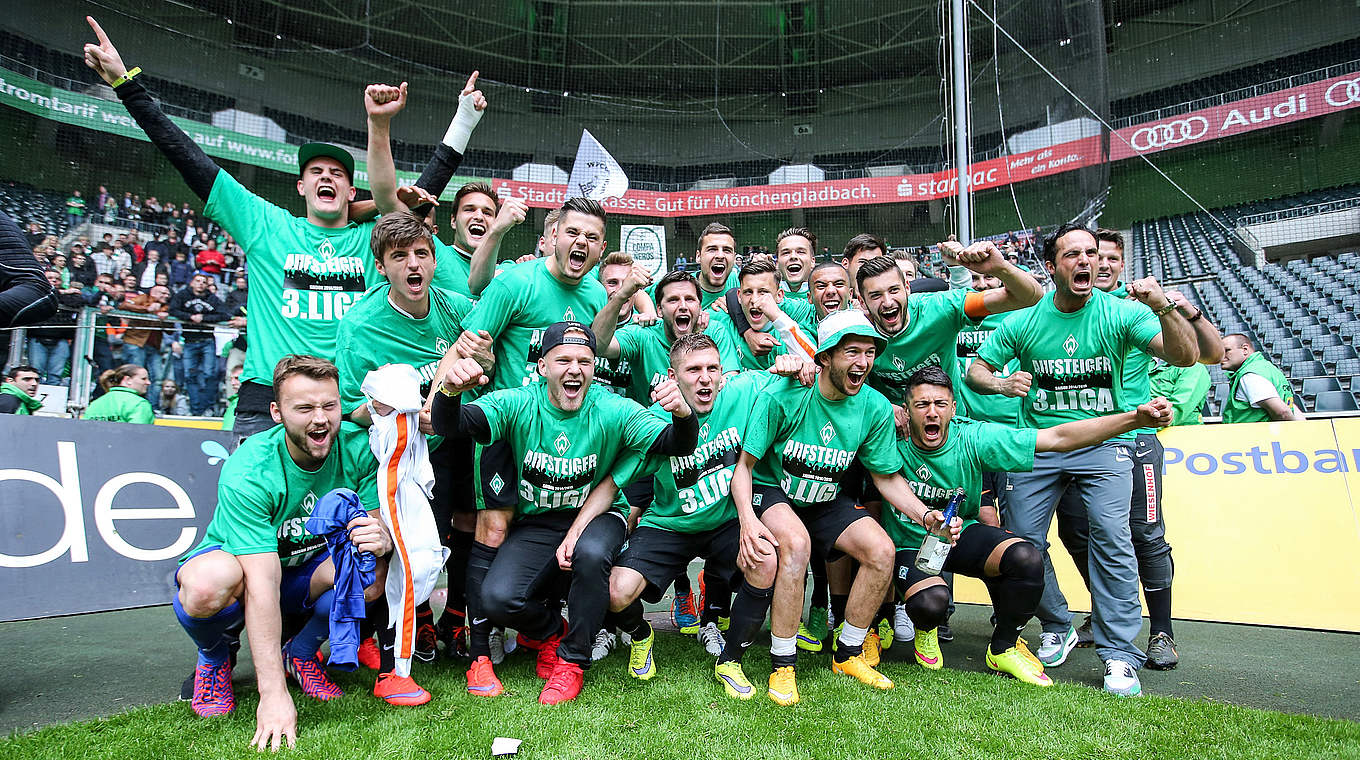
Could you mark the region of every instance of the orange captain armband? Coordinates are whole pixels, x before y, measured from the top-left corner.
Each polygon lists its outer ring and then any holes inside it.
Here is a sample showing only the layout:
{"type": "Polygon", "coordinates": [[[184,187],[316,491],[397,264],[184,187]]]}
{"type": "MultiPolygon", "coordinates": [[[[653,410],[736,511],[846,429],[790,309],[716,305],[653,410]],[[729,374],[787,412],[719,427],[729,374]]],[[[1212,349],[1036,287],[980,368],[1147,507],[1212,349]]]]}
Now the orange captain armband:
{"type": "Polygon", "coordinates": [[[965,297],[964,304],[964,312],[967,317],[974,320],[980,320],[991,314],[984,300],[984,294],[980,292],[972,292],[965,297]]]}

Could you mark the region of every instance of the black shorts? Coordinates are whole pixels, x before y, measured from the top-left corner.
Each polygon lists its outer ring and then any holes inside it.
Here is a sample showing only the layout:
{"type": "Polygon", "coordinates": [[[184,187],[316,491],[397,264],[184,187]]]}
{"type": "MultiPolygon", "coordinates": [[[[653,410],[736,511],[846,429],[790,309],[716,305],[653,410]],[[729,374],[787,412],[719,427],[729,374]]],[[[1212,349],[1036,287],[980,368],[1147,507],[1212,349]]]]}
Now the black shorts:
{"type": "Polygon", "coordinates": [[[507,441],[496,441],[487,445],[475,444],[473,457],[474,479],[476,486],[476,509],[513,509],[517,506],[519,474],[513,451],[507,441]]]}
{"type": "Polygon", "coordinates": [[[733,519],[714,529],[697,533],[682,533],[644,525],[637,528],[624,544],[615,565],[632,569],[642,575],[647,583],[642,598],[650,604],[660,600],[665,590],[687,567],[690,561],[697,557],[707,560],[704,570],[705,574],[717,574],[728,582],[729,589],[740,585],[741,575],[737,568],[740,537],[739,520],[733,519]]]}
{"type": "Polygon", "coordinates": [[[981,483],[981,505],[996,508],[999,503],[998,498],[1005,487],[1006,479],[1006,473],[990,472],[983,472],[981,483]]]}
{"type": "Polygon", "coordinates": [[[627,504],[632,508],[645,509],[651,505],[654,498],[654,478],[646,477],[626,486],[623,490],[627,504]]]}
{"type": "Polygon", "coordinates": [[[777,504],[788,504],[803,523],[808,531],[814,553],[826,557],[827,562],[839,559],[844,553],[834,548],[835,543],[851,525],[861,519],[873,519],[872,515],[860,504],[843,494],[829,501],[805,507],[795,507],[781,488],[755,485],[753,489],[753,506],[757,517],[762,516],[766,510],[777,504]]]}
{"type": "MultiPolygon", "coordinates": [[[[981,579],[985,578],[985,563],[996,547],[1006,540],[1019,537],[1009,531],[980,523],[973,523],[965,528],[946,559],[943,572],[954,573],[981,579]]],[[[915,584],[932,576],[914,567],[919,549],[902,549],[897,550],[893,579],[899,598],[905,598],[906,591],[915,584]]]]}

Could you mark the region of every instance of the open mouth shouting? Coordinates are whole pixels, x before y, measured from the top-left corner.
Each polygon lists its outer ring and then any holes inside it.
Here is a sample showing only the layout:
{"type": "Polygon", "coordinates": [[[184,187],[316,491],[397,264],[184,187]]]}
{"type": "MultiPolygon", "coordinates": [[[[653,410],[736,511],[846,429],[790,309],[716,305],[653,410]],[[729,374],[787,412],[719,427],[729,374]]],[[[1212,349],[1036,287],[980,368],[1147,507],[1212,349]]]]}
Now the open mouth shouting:
{"type": "Polygon", "coordinates": [[[479,243],[488,231],[488,225],[484,220],[476,219],[469,222],[467,226],[467,235],[469,243],[479,243]]]}
{"type": "Polygon", "coordinates": [[[335,201],[338,197],[338,191],[334,186],[326,183],[322,183],[317,186],[316,193],[317,200],[335,201]]]}
{"type": "Polygon", "coordinates": [[[800,276],[804,271],[804,266],[802,262],[798,260],[790,260],[785,264],[786,279],[797,282],[800,276]]]}
{"type": "Polygon", "coordinates": [[[842,305],[841,297],[837,294],[824,296],[821,300],[821,305],[827,313],[835,312],[841,309],[842,305]]]}
{"type": "Polygon", "coordinates": [[[694,396],[698,406],[703,407],[711,406],[716,396],[716,390],[711,387],[699,387],[694,390],[694,396]]]}
{"type": "Polygon", "coordinates": [[[893,332],[901,328],[903,312],[901,305],[895,302],[891,302],[883,305],[879,310],[877,315],[883,329],[888,332],[893,332]]]}
{"type": "Polygon", "coordinates": [[[694,323],[694,318],[689,312],[679,312],[675,314],[673,325],[674,325],[674,331],[676,335],[687,335],[694,323]]]}
{"type": "Polygon", "coordinates": [[[846,374],[846,392],[851,395],[856,394],[867,378],[868,371],[850,370],[846,374]]]}
{"type": "Polygon", "coordinates": [[[574,249],[569,252],[567,263],[569,271],[574,274],[579,273],[584,274],[588,257],[586,250],[582,249],[574,249]]]}
{"type": "Polygon", "coordinates": [[[326,426],[308,428],[306,433],[307,441],[314,447],[319,449],[325,447],[331,438],[332,432],[330,428],[326,426]]]}
{"type": "Polygon", "coordinates": [[[1093,274],[1089,268],[1075,270],[1072,276],[1072,285],[1074,289],[1083,290],[1091,288],[1093,280],[1093,274]]]}
{"type": "Polygon", "coordinates": [[[584,383],[582,377],[564,379],[562,387],[564,400],[571,402],[578,402],[583,398],[584,392],[584,383]]]}
{"type": "Polygon", "coordinates": [[[408,274],[405,280],[407,295],[414,300],[422,296],[425,288],[424,276],[416,271],[408,274]]]}
{"type": "Polygon", "coordinates": [[[937,446],[941,443],[943,426],[937,421],[926,421],[922,427],[921,432],[922,442],[929,448],[933,448],[937,446]]]}
{"type": "Polygon", "coordinates": [[[728,272],[728,266],[726,261],[720,259],[712,261],[709,267],[709,277],[710,281],[724,281],[728,272]]]}

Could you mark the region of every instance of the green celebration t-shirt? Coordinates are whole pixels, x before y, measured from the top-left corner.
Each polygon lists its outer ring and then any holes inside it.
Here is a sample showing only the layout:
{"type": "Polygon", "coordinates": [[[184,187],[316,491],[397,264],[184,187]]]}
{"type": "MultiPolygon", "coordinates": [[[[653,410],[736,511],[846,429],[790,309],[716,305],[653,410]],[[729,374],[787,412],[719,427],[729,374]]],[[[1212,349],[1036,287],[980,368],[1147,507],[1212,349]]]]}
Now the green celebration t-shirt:
{"type": "Polygon", "coordinates": [[[144,396],[129,388],[119,386],[112,388],[103,395],[91,402],[82,415],[82,419],[110,421],[140,424],[153,424],[154,414],[151,404],[144,396]]]}
{"type": "Polygon", "coordinates": [[[549,326],[559,321],[580,321],[588,325],[607,302],[607,291],[595,278],[586,276],[575,286],[564,285],[549,272],[546,259],[536,259],[515,267],[492,280],[463,322],[466,331],[486,331],[494,340],[495,372],[486,392],[530,384],[537,376],[537,362],[540,357],[543,331],[549,326]]]}
{"type": "MultiPolygon", "coordinates": [[[[628,397],[644,405],[651,405],[651,389],[667,377],[667,371],[670,367],[670,352],[673,342],[667,335],[664,323],[659,320],[650,326],[628,325],[614,333],[620,348],[620,357],[630,363],[632,371],[629,388],[628,397]]],[[[736,348],[731,344],[729,335],[716,326],[710,315],[710,321],[704,333],[714,339],[718,347],[723,372],[734,372],[741,369],[740,356],[736,348]]]]}
{"type": "Polygon", "coordinates": [[[1197,363],[1190,367],[1178,367],[1159,359],[1154,359],[1149,375],[1152,397],[1165,397],[1173,406],[1173,426],[1202,424],[1202,408],[1213,382],[1208,370],[1203,364],[1197,363]]]}
{"type": "MultiPolygon", "coordinates": [[[[916,371],[931,366],[941,367],[958,387],[958,363],[955,359],[957,335],[968,320],[964,311],[964,302],[969,293],[966,289],[945,292],[910,295],[907,304],[908,321],[906,328],[896,336],[884,336],[887,344],[876,356],[869,378],[869,385],[883,394],[893,405],[906,405],[906,382],[916,371]]],[[[960,398],[961,412],[964,406],[960,398]]]]}
{"type": "MultiPolygon", "coordinates": [[[[976,522],[980,510],[983,472],[1027,472],[1033,469],[1038,430],[1031,428],[1014,428],[1007,425],[977,421],[957,416],[951,421],[945,442],[932,452],[921,449],[910,440],[900,441],[897,446],[903,463],[902,474],[926,509],[944,509],[956,489],[963,488],[966,496],[958,514],[965,528],[976,522]]],[[[924,528],[895,509],[885,505],[883,512],[884,526],[898,549],[918,549],[925,538],[924,528]]]]}
{"type": "Polygon", "coordinates": [[[304,526],[318,499],[337,487],[356,491],[364,508],[371,511],[379,507],[376,487],[377,460],[371,452],[367,430],[344,421],[326,460],[317,471],[305,471],[294,462],[286,447],[286,429],[281,425],[247,438],[224,464],[218,483],[218,504],[201,543],[185,557],[208,547],[219,546],[229,554],[242,555],[277,552],[283,567],[298,567],[326,548],[325,538],[307,533],[304,526]]]}
{"type": "Polygon", "coordinates": [[[366,401],[360,389],[367,373],[386,364],[406,364],[415,368],[420,376],[422,396],[427,395],[440,361],[462,332],[462,322],[474,303],[457,292],[430,287],[430,307],[427,316],[417,319],[401,311],[390,302],[390,284],[384,283],[371,291],[341,319],[337,336],[337,365],[340,375],[340,389],[343,410],[347,415],[366,401]]]}
{"type": "MultiPolygon", "coordinates": [[[[681,533],[698,533],[716,528],[738,516],[730,495],[730,485],[735,466],[739,458],[750,412],[762,390],[778,378],[771,373],[744,372],[724,382],[709,413],[697,417],[699,428],[698,442],[694,454],[678,457],[636,456],[621,457],[614,471],[615,482],[630,482],[639,478],[655,476],[654,500],[642,514],[638,524],[681,533]]],[[[648,410],[652,415],[667,423],[670,418],[668,413],[655,405],[648,410]]]]}
{"type": "MultiPolygon", "coordinates": [[[[250,339],[241,380],[271,385],[275,364],[286,354],[308,354],[331,360],[335,359],[337,324],[369,287],[382,283],[369,243],[374,222],[348,224],[339,228],[324,228],[298,217],[250,192],[226,171],[218,171],[203,214],[219,223],[239,243],[249,265],[251,284],[247,299],[250,339]]],[[[433,285],[447,288],[453,284],[451,257],[437,257],[433,285]]]]}
{"type": "MultiPolygon", "coordinates": [[[[630,398],[645,406],[650,402],[632,395],[638,374],[634,370],[635,363],[627,356],[621,354],[619,358],[611,359],[597,355],[594,364],[594,382],[610,392],[626,398],[630,398]]],[[[616,335],[624,329],[618,328],[616,335]]]]}
{"type": "MultiPolygon", "coordinates": [[[[978,352],[980,358],[996,368],[1006,366],[1012,359],[1019,359],[1020,369],[1033,374],[1033,385],[1022,403],[1020,421],[1024,427],[1045,428],[1066,422],[1133,410],[1137,405],[1136,390],[1124,387],[1124,369],[1132,349],[1144,351],[1160,332],[1160,322],[1146,306],[1118,298],[1099,290],[1093,290],[1087,302],[1075,312],[1065,313],[1055,308],[1053,292],[1045,295],[1036,305],[1024,310],[992,332],[978,352]]],[[[1130,439],[1134,435],[1131,431],[1114,439],[1130,439]]]]}
{"type": "MultiPolygon", "coordinates": [[[[645,454],[669,423],[650,415],[643,406],[591,384],[579,410],[567,413],[550,404],[547,383],[534,383],[527,386],[497,390],[471,403],[483,411],[491,428],[491,439],[507,441],[516,459],[519,478],[517,514],[524,515],[580,509],[591,489],[611,472],[619,456],[626,451],[645,454]]],[[[615,505],[627,509],[621,493],[615,505]]]]}
{"type": "MultiPolygon", "coordinates": [[[[966,383],[968,367],[977,356],[977,351],[989,335],[1007,319],[1015,316],[1015,311],[989,315],[980,321],[970,320],[958,334],[957,343],[958,376],[955,391],[961,412],[973,419],[1008,425],[1012,427],[1018,426],[1020,399],[998,394],[981,394],[974,391],[966,383]]],[[[1013,361],[997,375],[1004,378],[1018,369],[1018,362],[1013,361]]]]}
{"type": "Polygon", "coordinates": [[[894,418],[891,405],[883,395],[869,387],[862,387],[857,394],[837,401],[827,400],[819,389],[820,382],[805,388],[794,379],[783,378],[769,384],[759,396],[751,414],[742,450],[759,459],[753,473],[753,481],[756,485],[782,488],[794,506],[803,507],[832,500],[838,496],[845,471],[857,457],[865,468],[873,473],[892,474],[901,470],[901,461],[895,446],[894,418]]]}
{"type": "MultiPolygon", "coordinates": [[[[436,257],[436,269],[435,284],[472,300],[478,300],[477,296],[472,295],[469,283],[471,260],[471,254],[456,246],[449,245],[434,237],[434,245],[436,257]]],[[[514,266],[514,260],[496,262],[493,273],[493,278],[514,266]]]]}
{"type": "MultiPolygon", "coordinates": [[[[782,340],[778,341],[774,348],[763,356],[756,356],[733,324],[729,315],[723,312],[710,312],[710,321],[708,330],[720,347],[727,346],[735,354],[738,370],[767,370],[772,366],[776,357],[788,353],[788,348],[784,346],[782,340]]],[[[766,332],[773,331],[773,322],[766,325],[766,332]]],[[[724,371],[728,369],[726,358],[723,360],[724,371]]]]}

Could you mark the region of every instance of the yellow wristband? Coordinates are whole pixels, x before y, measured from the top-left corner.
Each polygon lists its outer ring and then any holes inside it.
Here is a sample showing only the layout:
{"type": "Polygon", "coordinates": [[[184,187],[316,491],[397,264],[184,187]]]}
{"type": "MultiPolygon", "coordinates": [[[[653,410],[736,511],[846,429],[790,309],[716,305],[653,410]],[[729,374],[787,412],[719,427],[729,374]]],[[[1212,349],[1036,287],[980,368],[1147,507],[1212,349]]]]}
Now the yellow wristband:
{"type": "Polygon", "coordinates": [[[128,82],[141,73],[140,67],[135,67],[114,81],[111,85],[112,88],[116,88],[128,82]]]}

